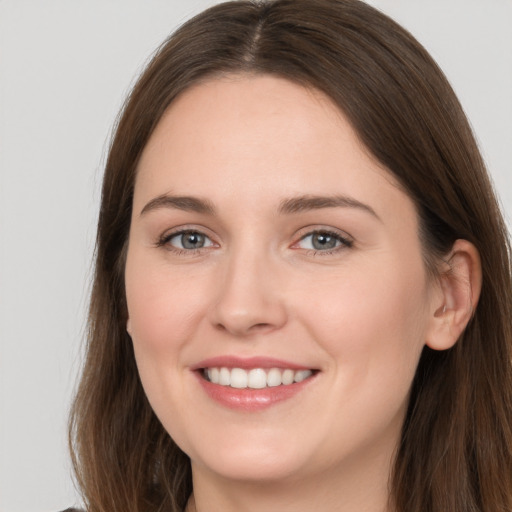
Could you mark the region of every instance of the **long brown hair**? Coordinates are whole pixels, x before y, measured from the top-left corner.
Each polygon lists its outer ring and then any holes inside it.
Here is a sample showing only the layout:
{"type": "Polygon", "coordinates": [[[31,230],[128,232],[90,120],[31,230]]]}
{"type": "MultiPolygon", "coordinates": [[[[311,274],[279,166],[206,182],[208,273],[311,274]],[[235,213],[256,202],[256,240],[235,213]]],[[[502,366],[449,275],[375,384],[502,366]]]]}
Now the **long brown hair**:
{"type": "Polygon", "coordinates": [[[87,353],[82,379],[71,414],[70,437],[77,479],[89,512],[182,511],[192,488],[190,460],[175,444],[153,414],[138,377],[131,341],[126,332],[127,315],[124,285],[124,266],[137,164],[144,147],[164,111],[178,94],[197,82],[224,73],[273,74],[323,91],[340,107],[369,151],[395,176],[417,206],[426,267],[435,275],[435,262],[460,238],[471,241],[481,254],[483,285],[479,304],[467,328],[453,349],[439,352],[424,348],[412,387],[410,401],[390,483],[391,502],[396,512],[512,512],[512,403],[511,348],[512,286],[507,233],[489,179],[466,117],[444,75],[423,48],[409,33],[378,11],[357,0],[278,0],[266,2],[238,1],[215,6],[185,24],[161,46],[127,99],[112,142],[105,171],[97,238],[95,279],[91,299],[87,353]]]}

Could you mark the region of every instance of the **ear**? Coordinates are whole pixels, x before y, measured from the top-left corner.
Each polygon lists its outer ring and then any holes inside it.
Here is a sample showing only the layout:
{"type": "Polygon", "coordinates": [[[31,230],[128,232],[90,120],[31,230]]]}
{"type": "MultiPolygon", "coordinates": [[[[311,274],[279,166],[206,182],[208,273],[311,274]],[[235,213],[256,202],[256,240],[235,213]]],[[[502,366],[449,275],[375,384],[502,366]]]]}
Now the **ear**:
{"type": "Polygon", "coordinates": [[[457,341],[467,325],[476,307],[481,290],[482,274],[479,254],[475,246],[466,240],[458,239],[454,244],[447,258],[443,259],[441,274],[439,278],[439,287],[433,298],[432,313],[426,341],[426,345],[435,350],[445,350],[452,347],[457,341]]]}
{"type": "Polygon", "coordinates": [[[126,324],[126,329],[127,333],[131,336],[131,323],[130,318],[128,318],[126,324]]]}

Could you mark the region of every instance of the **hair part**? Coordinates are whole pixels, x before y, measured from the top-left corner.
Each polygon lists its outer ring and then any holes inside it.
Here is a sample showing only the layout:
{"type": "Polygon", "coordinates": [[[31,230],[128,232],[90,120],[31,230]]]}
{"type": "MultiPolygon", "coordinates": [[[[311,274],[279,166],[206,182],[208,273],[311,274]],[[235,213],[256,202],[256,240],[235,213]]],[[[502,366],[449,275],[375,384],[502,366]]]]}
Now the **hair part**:
{"type": "Polygon", "coordinates": [[[280,0],[264,2],[238,1],[216,5],[186,23],[161,46],[128,97],[117,125],[106,165],[98,227],[95,276],[90,307],[87,353],[81,383],[73,406],[70,423],[70,442],[77,480],[89,512],[182,511],[192,490],[190,460],[174,443],[155,416],[144,393],[136,368],[132,344],[126,330],[127,312],[124,285],[124,268],[138,160],[163,113],[179,94],[195,84],[222,74],[272,74],[323,92],[340,108],[371,155],[390,172],[416,204],[426,267],[434,277],[438,272],[437,264],[459,238],[468,240],[480,251],[483,285],[479,304],[463,335],[452,349],[440,353],[425,347],[416,374],[390,485],[392,509],[398,512],[494,512],[512,510],[512,412],[511,339],[512,285],[507,231],[467,118],[445,77],[423,47],[406,31],[377,10],[358,0],[280,0]]]}

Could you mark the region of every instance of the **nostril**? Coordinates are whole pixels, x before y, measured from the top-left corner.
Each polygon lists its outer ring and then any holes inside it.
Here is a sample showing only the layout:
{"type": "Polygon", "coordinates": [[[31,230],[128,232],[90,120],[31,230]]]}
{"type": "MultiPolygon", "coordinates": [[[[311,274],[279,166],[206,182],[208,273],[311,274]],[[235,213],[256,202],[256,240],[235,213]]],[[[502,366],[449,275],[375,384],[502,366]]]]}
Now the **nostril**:
{"type": "Polygon", "coordinates": [[[268,323],[257,323],[250,328],[253,330],[260,330],[269,328],[272,325],[268,323]]]}
{"type": "Polygon", "coordinates": [[[248,334],[265,331],[273,329],[273,325],[270,323],[256,323],[252,325],[246,326],[233,326],[235,325],[227,326],[220,322],[215,324],[215,328],[219,331],[224,331],[235,332],[239,334],[248,334]]]}

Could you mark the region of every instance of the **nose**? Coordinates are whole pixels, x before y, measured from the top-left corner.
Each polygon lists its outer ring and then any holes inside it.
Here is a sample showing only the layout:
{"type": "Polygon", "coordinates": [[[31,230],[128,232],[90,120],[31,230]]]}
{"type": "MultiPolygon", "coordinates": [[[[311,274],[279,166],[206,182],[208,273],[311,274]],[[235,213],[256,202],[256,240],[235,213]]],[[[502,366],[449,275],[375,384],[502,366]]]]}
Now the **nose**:
{"type": "Polygon", "coordinates": [[[225,263],[224,271],[219,273],[219,284],[218,293],[210,311],[210,320],[214,327],[238,337],[249,336],[258,333],[267,333],[281,328],[287,322],[287,314],[278,266],[270,257],[245,251],[231,256],[225,263]]]}

